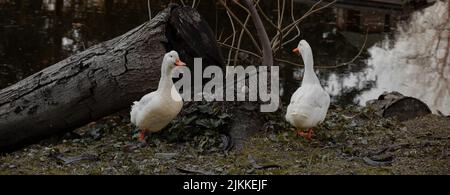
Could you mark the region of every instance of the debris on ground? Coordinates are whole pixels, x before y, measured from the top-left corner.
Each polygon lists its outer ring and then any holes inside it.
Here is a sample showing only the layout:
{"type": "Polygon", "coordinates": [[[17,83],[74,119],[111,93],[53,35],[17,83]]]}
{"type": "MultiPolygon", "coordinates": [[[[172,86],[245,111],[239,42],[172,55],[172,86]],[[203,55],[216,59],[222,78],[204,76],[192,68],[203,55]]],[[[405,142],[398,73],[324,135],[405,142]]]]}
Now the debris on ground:
{"type": "MultiPolygon", "coordinates": [[[[158,175],[175,174],[203,175],[218,174],[271,174],[294,175],[329,174],[371,174],[450,174],[450,118],[434,115],[429,115],[402,122],[392,118],[381,118],[371,108],[352,107],[340,107],[334,106],[330,111],[326,121],[319,127],[315,129],[316,135],[311,142],[295,136],[296,130],[285,125],[281,118],[267,119],[266,129],[248,141],[243,149],[239,151],[227,149],[230,141],[224,134],[217,132],[217,128],[223,128],[229,116],[218,117],[213,120],[204,120],[197,118],[181,117],[165,131],[151,136],[144,145],[133,139],[134,129],[126,119],[126,114],[117,114],[88,125],[75,131],[70,135],[56,136],[16,152],[0,155],[0,175],[21,174],[68,175],[119,175],[154,174],[158,175]]],[[[206,113],[210,112],[206,107],[191,112],[206,113]]]]}

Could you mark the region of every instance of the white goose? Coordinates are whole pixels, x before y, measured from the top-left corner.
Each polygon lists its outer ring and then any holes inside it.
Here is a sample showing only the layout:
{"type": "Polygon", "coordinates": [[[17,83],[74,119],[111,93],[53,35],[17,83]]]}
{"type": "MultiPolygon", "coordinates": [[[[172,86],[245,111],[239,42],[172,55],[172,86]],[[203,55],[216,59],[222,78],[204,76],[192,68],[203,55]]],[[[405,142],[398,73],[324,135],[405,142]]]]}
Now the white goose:
{"type": "Polygon", "coordinates": [[[134,102],[130,115],[131,115],[131,123],[138,127],[140,131],[139,141],[144,141],[145,137],[145,133],[154,133],[160,131],[170,123],[180,112],[183,106],[183,101],[181,96],[176,89],[172,80],[172,72],[176,66],[183,66],[187,65],[180,60],[177,52],[171,51],[165,55],[161,69],[161,77],[157,91],[151,93],[146,95],[138,102],[134,102]]]}
{"type": "Polygon", "coordinates": [[[311,47],[304,39],[299,43],[298,47],[293,50],[293,52],[301,55],[305,64],[305,70],[302,85],[293,95],[287,110],[286,119],[288,122],[299,130],[298,135],[310,140],[313,132],[312,129],[325,120],[330,104],[330,96],[322,87],[318,78],[314,71],[314,61],[311,47]],[[310,130],[306,133],[301,130],[309,129],[310,130]]]}

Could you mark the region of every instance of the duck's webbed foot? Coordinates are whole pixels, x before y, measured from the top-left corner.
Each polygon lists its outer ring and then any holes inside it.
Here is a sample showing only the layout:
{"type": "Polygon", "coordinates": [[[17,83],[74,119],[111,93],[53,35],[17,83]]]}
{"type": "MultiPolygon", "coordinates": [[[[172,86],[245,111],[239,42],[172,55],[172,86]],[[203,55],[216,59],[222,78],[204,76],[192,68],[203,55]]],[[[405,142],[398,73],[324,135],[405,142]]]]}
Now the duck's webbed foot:
{"type": "Polygon", "coordinates": [[[146,133],[146,131],[141,130],[138,128],[134,131],[135,133],[133,137],[133,139],[138,139],[136,140],[142,143],[145,143],[146,141],[147,136],[148,138],[148,133],[146,133]]]}
{"type": "Polygon", "coordinates": [[[302,137],[309,141],[311,141],[313,136],[314,136],[314,133],[312,129],[309,129],[309,130],[305,132],[305,131],[300,130],[297,132],[297,136],[302,137]]]}
{"type": "Polygon", "coordinates": [[[146,140],[146,136],[145,132],[141,131],[139,133],[138,141],[141,142],[145,142],[146,140]]]}
{"type": "Polygon", "coordinates": [[[138,141],[144,143],[146,143],[148,138],[151,136],[151,133],[144,131],[139,131],[138,141]]]}

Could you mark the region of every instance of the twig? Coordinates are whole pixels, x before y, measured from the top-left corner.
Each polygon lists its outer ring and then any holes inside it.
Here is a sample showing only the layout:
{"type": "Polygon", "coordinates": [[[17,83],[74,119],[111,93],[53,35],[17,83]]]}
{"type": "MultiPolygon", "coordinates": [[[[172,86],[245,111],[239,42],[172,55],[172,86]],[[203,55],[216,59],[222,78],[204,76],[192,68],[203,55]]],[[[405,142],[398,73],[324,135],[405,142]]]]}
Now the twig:
{"type": "Polygon", "coordinates": [[[364,39],[363,45],[360,50],[358,54],[350,61],[342,64],[340,64],[344,66],[346,65],[354,63],[355,60],[356,62],[356,59],[360,57],[361,53],[362,54],[366,47],[368,39],[369,30],[367,28],[365,36],[365,41],[364,39]]]}
{"type": "Polygon", "coordinates": [[[217,4],[216,2],[212,3],[214,4],[215,16],[215,34],[217,38],[218,28],[218,9],[217,4]]]}
{"type": "MultiPolygon", "coordinates": [[[[285,9],[285,0],[283,0],[282,9],[281,7],[281,12],[279,19],[278,29],[281,29],[282,28],[284,15],[285,9]]],[[[281,39],[278,45],[278,49],[276,49],[277,44],[276,46],[271,49],[274,49],[274,53],[278,53],[275,51],[280,50],[281,50],[283,43],[282,45],[283,39],[281,39]]],[[[283,31],[281,30],[279,30],[280,37],[283,37],[283,31]]]]}
{"type": "MultiPolygon", "coordinates": [[[[241,47],[242,39],[245,31],[242,28],[240,35],[238,39],[237,46],[237,51],[235,52],[234,63],[235,67],[237,65],[238,59],[237,60],[241,47]]],[[[237,4],[248,13],[248,15],[244,23],[244,27],[246,28],[250,18],[251,17],[250,12],[249,10],[238,1],[234,2],[237,4]]],[[[258,5],[259,4],[259,0],[255,3],[258,5]]]]}
{"type": "MultiPolygon", "coordinates": [[[[275,36],[279,36],[281,34],[281,30],[280,26],[278,26],[272,22],[272,21],[264,12],[260,5],[257,2],[256,6],[263,17],[271,26],[277,30],[277,35],[275,36]]],[[[273,50],[275,48],[275,44],[274,46],[272,41],[271,42],[272,48],[273,50]]]]}
{"type": "MultiPolygon", "coordinates": [[[[230,45],[234,46],[236,37],[236,31],[235,27],[234,22],[230,14],[231,13],[227,11],[227,14],[231,23],[233,31],[232,35],[233,39],[232,40],[232,44],[230,45]]],[[[229,59],[231,59],[232,51],[233,50],[230,50],[228,56],[228,61],[227,66],[230,66],[230,62],[231,63],[229,59]]]]}
{"type": "MultiPolygon", "coordinates": [[[[321,3],[323,1],[321,0],[320,0],[312,6],[302,17],[302,18],[304,17],[313,11],[314,11],[315,7],[321,3]]],[[[279,37],[280,39],[280,34],[275,35],[271,42],[273,45],[277,44],[279,37]]],[[[280,31],[284,31],[289,28],[289,26],[293,25],[297,28],[298,28],[298,24],[295,24],[297,20],[294,19],[292,24],[287,27],[283,29],[280,29],[280,31]]],[[[291,9],[292,13],[293,16],[293,3],[290,5],[292,5],[291,9]]],[[[283,38],[282,36],[281,38],[283,38]]]]}
{"type": "MultiPolygon", "coordinates": [[[[240,50],[241,52],[246,53],[255,57],[259,58],[263,57],[253,52],[247,50],[241,49],[240,50]]],[[[226,44],[227,43],[218,42],[219,45],[227,48],[236,50],[239,48],[226,44]]]]}
{"type": "Polygon", "coordinates": [[[277,24],[276,26],[269,17],[265,14],[263,10],[259,4],[256,4],[258,9],[259,10],[261,14],[265,19],[272,27],[277,28],[277,24]]]}
{"type": "Polygon", "coordinates": [[[183,6],[186,6],[185,2],[182,0],[179,1],[181,2],[183,6]]]}
{"type": "Polygon", "coordinates": [[[284,36],[280,38],[280,36],[278,36],[274,37],[273,42],[274,40],[277,45],[279,40],[280,42],[288,36],[289,36],[291,32],[295,29],[296,29],[296,25],[297,25],[309,16],[326,8],[327,8],[337,2],[339,0],[335,0],[319,8],[315,9],[315,7],[321,3],[323,1],[321,0],[320,1],[313,5],[310,10],[306,13],[299,19],[297,20],[293,23],[284,28],[282,31],[284,34],[284,36]]]}
{"type": "MultiPolygon", "coordinates": [[[[296,26],[295,24],[295,28],[297,29],[297,35],[294,36],[294,37],[287,41],[282,44],[282,48],[283,47],[288,44],[294,41],[299,37],[300,37],[301,33],[300,29],[297,24],[296,26]]],[[[296,20],[294,14],[294,0],[292,0],[291,3],[291,17],[293,22],[297,21],[296,20]]]]}
{"type": "Polygon", "coordinates": [[[327,4],[326,5],[316,9],[314,8],[318,5],[323,1],[321,0],[320,1],[313,5],[310,10],[306,13],[299,19],[293,23],[289,25],[283,29],[283,32],[288,31],[287,35],[288,34],[289,34],[292,29],[302,21],[306,18],[311,15],[328,7],[337,2],[337,0],[335,0],[327,4]]]}
{"type": "Polygon", "coordinates": [[[260,17],[257,10],[251,0],[241,0],[243,3],[249,10],[251,14],[255,28],[257,32],[258,38],[262,48],[262,54],[263,52],[262,59],[262,65],[267,66],[273,66],[274,61],[273,58],[273,52],[267,33],[260,17]]]}
{"type": "MultiPolygon", "coordinates": [[[[333,66],[315,66],[315,68],[320,69],[334,69],[338,68],[352,64],[361,56],[365,49],[367,44],[368,38],[368,29],[366,32],[365,39],[363,45],[360,49],[357,55],[351,60],[347,62],[343,63],[333,66]]],[[[287,60],[279,59],[275,59],[276,61],[281,62],[292,65],[302,67],[304,67],[304,65],[298,64],[287,60]]]]}
{"type": "Polygon", "coordinates": [[[231,35],[226,38],[225,38],[223,42],[225,43],[229,41],[227,40],[230,40],[232,37],[233,39],[234,34],[231,34],[231,35]]]}
{"type": "MultiPolygon", "coordinates": [[[[241,48],[242,39],[244,34],[244,30],[241,30],[241,32],[239,36],[237,46],[237,50],[235,54],[234,60],[234,64],[236,67],[237,63],[237,59],[241,48]]],[[[246,26],[248,24],[250,17],[250,15],[248,15],[245,21],[244,25],[246,26]]]]}
{"type": "Polygon", "coordinates": [[[226,4],[223,0],[219,0],[219,1],[230,14],[241,26],[245,31],[248,35],[253,43],[253,44],[260,54],[262,51],[254,37],[252,33],[246,28],[245,27],[243,23],[234,13],[226,4]]]}
{"type": "Polygon", "coordinates": [[[223,28],[220,34],[219,34],[217,39],[219,42],[222,38],[224,32],[223,28]]]}
{"type": "Polygon", "coordinates": [[[148,6],[149,20],[152,20],[152,16],[151,5],[150,0],[148,0],[148,6]]]}

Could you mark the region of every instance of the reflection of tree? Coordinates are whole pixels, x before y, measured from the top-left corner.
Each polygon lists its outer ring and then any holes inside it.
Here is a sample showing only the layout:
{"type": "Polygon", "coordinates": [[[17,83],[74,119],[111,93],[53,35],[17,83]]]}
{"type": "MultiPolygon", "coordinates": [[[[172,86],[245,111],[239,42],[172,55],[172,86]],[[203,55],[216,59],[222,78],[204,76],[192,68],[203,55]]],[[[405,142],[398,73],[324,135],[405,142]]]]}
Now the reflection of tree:
{"type": "MultiPolygon", "coordinates": [[[[437,92],[437,97],[445,97],[450,95],[450,76],[448,79],[447,77],[450,72],[445,70],[449,68],[450,54],[449,56],[450,48],[450,13],[448,13],[446,18],[442,24],[438,26],[437,30],[433,38],[437,40],[436,50],[442,50],[437,52],[437,64],[438,80],[443,80],[437,84],[443,86],[436,86],[437,92]],[[448,90],[439,90],[439,88],[443,88],[448,90]],[[444,55],[440,56],[441,52],[444,55]]],[[[434,100],[434,104],[437,105],[443,104],[442,98],[437,98],[434,100]]],[[[446,3],[449,5],[450,6],[450,3],[446,3]]],[[[450,12],[449,7],[448,12],[450,12]]]]}
{"type": "MultiPolygon", "coordinates": [[[[323,78],[325,88],[330,95],[332,95],[333,101],[337,102],[341,104],[348,104],[359,103],[357,97],[358,97],[365,92],[368,91],[374,87],[375,83],[367,78],[367,72],[360,70],[351,70],[339,71],[328,74],[327,79],[323,78]]],[[[362,62],[358,62],[362,65],[357,65],[364,67],[362,62]]]]}
{"type": "Polygon", "coordinates": [[[450,69],[449,65],[450,59],[450,44],[449,40],[450,32],[450,21],[448,11],[448,3],[438,1],[435,5],[427,9],[423,12],[415,13],[412,18],[409,24],[401,27],[394,41],[386,41],[381,45],[369,49],[372,56],[368,63],[373,67],[372,76],[377,78],[377,88],[363,95],[361,99],[366,100],[376,98],[376,96],[385,91],[398,91],[406,95],[415,97],[420,99],[427,103],[436,113],[439,110],[450,115],[450,69]]]}

